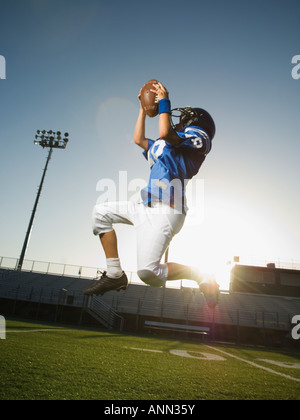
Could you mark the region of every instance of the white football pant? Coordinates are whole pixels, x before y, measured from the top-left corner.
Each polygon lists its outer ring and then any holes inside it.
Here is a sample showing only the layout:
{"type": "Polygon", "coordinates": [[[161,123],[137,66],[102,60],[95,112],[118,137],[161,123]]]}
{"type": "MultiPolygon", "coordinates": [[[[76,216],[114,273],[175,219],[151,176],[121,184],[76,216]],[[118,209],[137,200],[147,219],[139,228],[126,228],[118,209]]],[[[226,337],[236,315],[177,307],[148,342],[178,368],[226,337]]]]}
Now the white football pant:
{"type": "Polygon", "coordinates": [[[141,280],[152,286],[160,287],[165,284],[168,276],[168,269],[167,264],[162,264],[161,260],[172,239],[181,229],[184,223],[185,218],[185,214],[180,213],[166,204],[161,202],[153,202],[151,208],[141,203],[136,203],[132,201],[125,201],[123,202],[111,202],[98,204],[94,207],[92,216],[93,224],[93,231],[94,235],[99,235],[113,230],[113,224],[119,223],[133,225],[136,231],[137,243],[137,260],[138,274],[141,280]]]}

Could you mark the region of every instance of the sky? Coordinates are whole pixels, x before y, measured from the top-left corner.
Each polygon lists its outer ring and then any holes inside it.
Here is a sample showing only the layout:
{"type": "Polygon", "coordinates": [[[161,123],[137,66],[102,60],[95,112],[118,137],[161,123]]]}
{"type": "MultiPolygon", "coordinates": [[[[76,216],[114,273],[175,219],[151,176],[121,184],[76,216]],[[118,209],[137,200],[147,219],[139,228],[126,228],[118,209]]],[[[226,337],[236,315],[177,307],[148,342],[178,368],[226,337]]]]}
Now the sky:
{"type": "MultiPolygon", "coordinates": [[[[117,187],[117,199],[134,194],[123,188],[118,189],[120,173],[126,174],[128,182],[148,179],[149,167],[140,150],[133,142],[133,134],[139,108],[138,93],[143,84],[154,78],[161,81],[169,90],[172,107],[192,106],[205,108],[214,118],[217,130],[212,149],[196,178],[202,189],[202,202],[198,213],[193,207],[184,227],[171,243],[169,260],[195,266],[211,271],[217,270],[235,255],[261,258],[300,261],[300,206],[299,183],[300,178],[299,109],[300,80],[291,76],[298,72],[291,60],[300,53],[300,5],[298,0],[221,1],[165,0],[148,2],[139,0],[0,0],[0,56],[5,58],[6,79],[0,79],[0,177],[1,181],[0,256],[19,258],[48,151],[33,143],[37,129],[69,132],[70,140],[65,150],[54,150],[46,177],[25,259],[83,266],[105,268],[105,259],[97,238],[92,234],[91,217],[93,206],[103,198],[99,186],[103,180],[112,180],[117,187]]],[[[123,269],[136,271],[136,246],[133,227],[117,226],[119,249],[123,269]]],[[[146,135],[154,140],[158,137],[158,117],[146,121],[146,135]]]]}

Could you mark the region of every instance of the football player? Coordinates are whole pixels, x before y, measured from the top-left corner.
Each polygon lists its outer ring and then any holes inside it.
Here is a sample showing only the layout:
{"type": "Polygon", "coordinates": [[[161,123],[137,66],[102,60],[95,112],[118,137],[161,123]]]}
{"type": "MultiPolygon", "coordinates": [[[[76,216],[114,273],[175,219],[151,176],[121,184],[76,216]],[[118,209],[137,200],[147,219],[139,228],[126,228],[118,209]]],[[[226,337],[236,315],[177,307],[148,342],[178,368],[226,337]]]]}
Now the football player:
{"type": "MultiPolygon", "coordinates": [[[[209,306],[213,309],[218,302],[219,292],[219,287],[214,278],[203,277],[198,271],[191,267],[173,262],[161,262],[163,256],[169,246],[172,239],[181,229],[184,223],[187,210],[185,196],[185,188],[188,180],[196,175],[210,150],[215,133],[215,124],[209,113],[202,109],[188,107],[171,110],[168,90],[159,82],[153,85],[153,91],[157,97],[159,108],[159,139],[155,141],[148,139],[145,134],[146,113],[141,105],[135,128],[134,137],[134,142],[143,149],[144,157],[148,160],[150,167],[150,175],[147,187],[141,191],[141,203],[136,203],[132,201],[97,204],[94,208],[93,215],[93,231],[95,235],[99,235],[101,243],[105,253],[107,264],[107,269],[93,285],[83,292],[88,295],[101,295],[110,290],[122,290],[127,288],[128,282],[126,274],[122,269],[118,253],[117,238],[113,225],[118,222],[135,226],[137,241],[137,274],[143,282],[154,287],[161,287],[169,280],[189,279],[197,282],[206,299],[209,306]],[[175,112],[179,113],[179,123],[174,126],[172,118],[175,112]]],[[[141,90],[137,98],[141,99],[141,90]]]]}

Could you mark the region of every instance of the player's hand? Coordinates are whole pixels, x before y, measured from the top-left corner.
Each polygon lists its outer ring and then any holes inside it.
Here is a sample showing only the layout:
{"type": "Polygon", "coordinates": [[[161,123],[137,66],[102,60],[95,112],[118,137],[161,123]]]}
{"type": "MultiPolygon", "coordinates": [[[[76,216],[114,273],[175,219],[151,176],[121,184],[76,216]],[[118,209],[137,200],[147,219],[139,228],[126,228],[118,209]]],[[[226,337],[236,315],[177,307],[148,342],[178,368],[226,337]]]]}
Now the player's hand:
{"type": "Polygon", "coordinates": [[[140,102],[140,112],[146,115],[141,103],[141,96],[142,88],[141,88],[138,95],[138,98],[140,102]]]}
{"type": "Polygon", "coordinates": [[[159,82],[155,84],[153,84],[153,89],[150,90],[155,93],[157,96],[158,101],[160,101],[162,99],[168,99],[169,97],[169,93],[167,89],[162,85],[163,84],[159,82]]]}
{"type": "Polygon", "coordinates": [[[138,97],[138,98],[141,103],[141,97],[142,87],[139,92],[138,97]]]}

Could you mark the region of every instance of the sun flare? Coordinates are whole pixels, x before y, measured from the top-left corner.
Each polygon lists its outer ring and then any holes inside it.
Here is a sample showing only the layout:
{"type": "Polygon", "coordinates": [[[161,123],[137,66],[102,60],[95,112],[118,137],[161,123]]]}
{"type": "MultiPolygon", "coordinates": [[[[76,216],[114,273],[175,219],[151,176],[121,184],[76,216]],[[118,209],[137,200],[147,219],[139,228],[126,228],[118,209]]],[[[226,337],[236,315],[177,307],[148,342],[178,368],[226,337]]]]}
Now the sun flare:
{"type": "MultiPolygon", "coordinates": [[[[274,226],[274,220],[260,209],[254,208],[236,199],[214,196],[210,197],[206,195],[204,208],[195,210],[201,216],[197,221],[194,210],[187,218],[185,227],[175,239],[171,245],[170,255],[177,261],[181,261],[196,268],[201,272],[215,277],[221,289],[228,290],[230,283],[230,273],[234,256],[253,256],[264,261],[267,255],[275,255],[274,226]]],[[[196,287],[196,283],[184,281],[182,285],[196,287]]]]}

